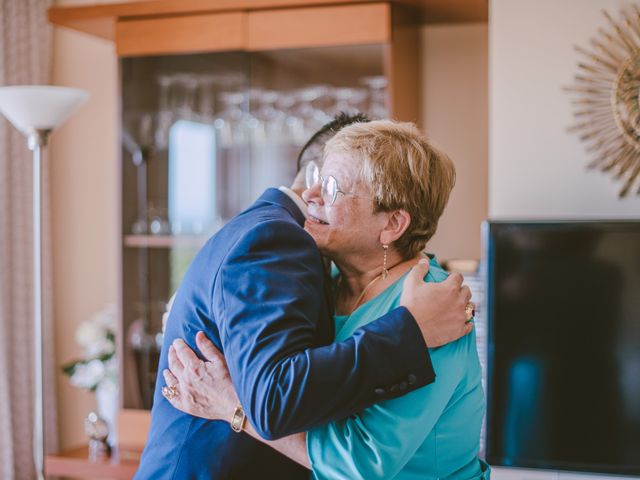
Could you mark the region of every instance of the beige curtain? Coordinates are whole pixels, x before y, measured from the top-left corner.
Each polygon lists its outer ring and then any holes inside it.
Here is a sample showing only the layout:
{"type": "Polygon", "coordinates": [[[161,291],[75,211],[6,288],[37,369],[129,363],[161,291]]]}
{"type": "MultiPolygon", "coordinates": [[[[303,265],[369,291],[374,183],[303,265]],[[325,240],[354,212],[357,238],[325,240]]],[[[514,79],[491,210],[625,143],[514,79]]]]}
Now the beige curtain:
{"type": "MultiPolygon", "coordinates": [[[[26,148],[26,140],[3,117],[0,121],[0,478],[5,480],[34,478],[32,433],[34,413],[33,366],[32,271],[31,152],[26,148]]],[[[46,12],[52,0],[0,0],[0,85],[49,84],[52,30],[46,19],[46,12]]],[[[55,405],[52,318],[51,258],[49,214],[48,161],[44,158],[43,201],[43,269],[44,325],[46,377],[45,394],[45,431],[47,450],[57,449],[56,409],[55,405]]]]}

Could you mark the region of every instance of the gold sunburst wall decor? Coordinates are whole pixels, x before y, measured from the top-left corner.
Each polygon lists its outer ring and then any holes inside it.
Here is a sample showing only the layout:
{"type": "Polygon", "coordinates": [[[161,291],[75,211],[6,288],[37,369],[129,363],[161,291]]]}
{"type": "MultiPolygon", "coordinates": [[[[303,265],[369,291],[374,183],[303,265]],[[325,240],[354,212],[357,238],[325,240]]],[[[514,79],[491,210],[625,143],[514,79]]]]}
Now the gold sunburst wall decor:
{"type": "Polygon", "coordinates": [[[578,134],[593,158],[587,166],[610,173],[623,184],[618,196],[625,197],[635,188],[636,195],[640,195],[640,91],[640,6],[634,5],[620,13],[620,18],[614,19],[607,11],[602,12],[607,21],[607,28],[600,28],[587,48],[575,47],[581,57],[574,84],[566,89],[572,96],[573,112],[577,122],[568,129],[578,134]]]}

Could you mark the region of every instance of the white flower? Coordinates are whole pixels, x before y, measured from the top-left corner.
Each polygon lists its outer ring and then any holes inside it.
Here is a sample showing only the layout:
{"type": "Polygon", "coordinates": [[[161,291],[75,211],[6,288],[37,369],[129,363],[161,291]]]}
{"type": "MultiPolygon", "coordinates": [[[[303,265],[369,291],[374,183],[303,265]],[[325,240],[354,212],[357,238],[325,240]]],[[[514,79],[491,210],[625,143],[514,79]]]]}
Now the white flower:
{"type": "Polygon", "coordinates": [[[70,381],[76,387],[93,390],[100,384],[109,382],[117,386],[118,378],[118,368],[115,353],[116,347],[115,343],[116,321],[116,309],[114,305],[107,305],[104,309],[96,313],[79,325],[74,338],[84,351],[83,359],[73,361],[63,368],[71,376],[70,381]]]}
{"type": "Polygon", "coordinates": [[[71,384],[80,388],[91,389],[101,382],[105,375],[105,366],[103,362],[97,359],[95,359],[85,363],[78,363],[75,367],[74,372],[70,379],[71,384]]]}
{"type": "Polygon", "coordinates": [[[102,327],[106,331],[115,332],[117,327],[116,314],[116,308],[114,304],[109,304],[102,310],[98,312],[91,317],[91,321],[95,322],[98,326],[102,327]]]}
{"type": "Polygon", "coordinates": [[[86,357],[94,357],[112,353],[116,350],[114,343],[108,339],[109,334],[115,335],[116,325],[116,314],[114,305],[108,305],[105,309],[93,315],[87,320],[81,323],[76,332],[76,340],[78,344],[84,348],[86,357]]]}
{"type": "Polygon", "coordinates": [[[78,328],[75,335],[76,341],[79,345],[86,349],[87,349],[94,343],[105,337],[105,333],[102,327],[91,321],[88,320],[81,323],[78,328]]]}
{"type": "Polygon", "coordinates": [[[114,342],[110,340],[105,337],[96,339],[96,340],[85,347],[86,354],[90,357],[99,357],[110,354],[115,352],[115,346],[114,342]]]}

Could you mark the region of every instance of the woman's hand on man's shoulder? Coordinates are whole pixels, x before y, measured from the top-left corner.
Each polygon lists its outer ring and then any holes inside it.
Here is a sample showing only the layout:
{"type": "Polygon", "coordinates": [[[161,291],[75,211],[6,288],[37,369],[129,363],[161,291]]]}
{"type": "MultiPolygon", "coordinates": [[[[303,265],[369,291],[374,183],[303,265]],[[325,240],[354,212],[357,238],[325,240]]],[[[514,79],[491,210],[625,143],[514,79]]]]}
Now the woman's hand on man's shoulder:
{"type": "Polygon", "coordinates": [[[471,332],[473,328],[473,323],[468,321],[466,309],[471,300],[471,293],[469,288],[463,284],[463,277],[458,273],[453,273],[440,283],[425,282],[424,279],[429,271],[429,263],[428,259],[422,259],[409,273],[404,283],[400,304],[408,309],[415,319],[427,346],[431,348],[441,346],[457,340],[471,332]]]}

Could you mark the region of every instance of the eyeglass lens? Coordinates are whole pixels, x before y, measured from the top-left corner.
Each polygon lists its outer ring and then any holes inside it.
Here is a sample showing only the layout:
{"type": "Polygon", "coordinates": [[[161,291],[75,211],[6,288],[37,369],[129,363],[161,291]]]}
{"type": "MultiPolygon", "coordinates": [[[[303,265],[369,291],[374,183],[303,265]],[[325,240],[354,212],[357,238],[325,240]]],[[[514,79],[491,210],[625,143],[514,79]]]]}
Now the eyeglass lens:
{"type": "Polygon", "coordinates": [[[319,168],[316,163],[312,161],[307,165],[305,173],[305,178],[306,188],[310,189],[317,184],[320,180],[319,168]]]}
{"type": "Polygon", "coordinates": [[[306,166],[305,177],[305,182],[308,189],[310,189],[321,182],[321,195],[329,205],[333,205],[337,196],[338,188],[336,179],[332,176],[329,176],[325,178],[321,177],[318,166],[315,162],[311,162],[306,166]]]}

